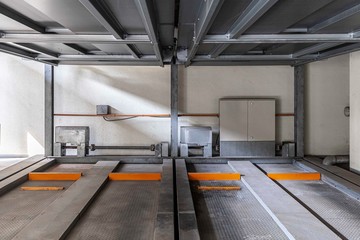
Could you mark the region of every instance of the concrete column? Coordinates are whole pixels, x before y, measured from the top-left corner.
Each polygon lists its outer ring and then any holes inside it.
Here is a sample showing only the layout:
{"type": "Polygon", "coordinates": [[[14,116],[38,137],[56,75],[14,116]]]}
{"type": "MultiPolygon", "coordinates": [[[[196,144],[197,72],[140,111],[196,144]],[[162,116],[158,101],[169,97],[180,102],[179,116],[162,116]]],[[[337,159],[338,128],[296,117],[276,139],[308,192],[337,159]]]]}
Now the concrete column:
{"type": "Polygon", "coordinates": [[[178,157],[178,91],[179,93],[178,86],[178,65],[175,64],[177,63],[172,63],[171,66],[171,157],[178,157]]]}
{"type": "Polygon", "coordinates": [[[54,120],[53,116],[54,110],[54,67],[50,65],[45,65],[45,106],[44,110],[45,114],[45,133],[44,142],[45,156],[52,156],[53,154],[54,132],[54,120]]]}
{"type": "Polygon", "coordinates": [[[354,171],[360,172],[360,52],[350,53],[350,168],[354,171]]]}
{"type": "Polygon", "coordinates": [[[305,69],[304,65],[302,65],[294,67],[294,111],[295,115],[294,122],[294,140],[296,144],[296,156],[299,157],[304,157],[304,87],[305,73],[305,69]]]}

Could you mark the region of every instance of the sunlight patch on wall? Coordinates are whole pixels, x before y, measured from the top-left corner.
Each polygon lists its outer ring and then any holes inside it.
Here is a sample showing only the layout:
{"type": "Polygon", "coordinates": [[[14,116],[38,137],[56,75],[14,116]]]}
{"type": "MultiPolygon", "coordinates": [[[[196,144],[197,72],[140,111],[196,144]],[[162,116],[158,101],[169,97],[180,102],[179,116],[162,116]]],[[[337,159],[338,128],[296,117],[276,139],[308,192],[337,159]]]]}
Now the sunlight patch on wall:
{"type": "Polygon", "coordinates": [[[27,152],[29,156],[32,156],[38,154],[44,154],[44,148],[28,131],[27,133],[27,152]]]}

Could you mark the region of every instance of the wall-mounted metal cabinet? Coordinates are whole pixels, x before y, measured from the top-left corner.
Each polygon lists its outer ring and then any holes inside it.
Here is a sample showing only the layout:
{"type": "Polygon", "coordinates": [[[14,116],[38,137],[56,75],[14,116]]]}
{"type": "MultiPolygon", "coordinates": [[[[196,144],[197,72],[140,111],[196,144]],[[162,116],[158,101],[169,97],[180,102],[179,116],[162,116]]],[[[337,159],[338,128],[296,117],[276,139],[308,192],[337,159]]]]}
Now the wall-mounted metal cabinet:
{"type": "Polygon", "coordinates": [[[220,99],[220,152],[221,156],[275,156],[275,99],[235,99],[220,99]]]}

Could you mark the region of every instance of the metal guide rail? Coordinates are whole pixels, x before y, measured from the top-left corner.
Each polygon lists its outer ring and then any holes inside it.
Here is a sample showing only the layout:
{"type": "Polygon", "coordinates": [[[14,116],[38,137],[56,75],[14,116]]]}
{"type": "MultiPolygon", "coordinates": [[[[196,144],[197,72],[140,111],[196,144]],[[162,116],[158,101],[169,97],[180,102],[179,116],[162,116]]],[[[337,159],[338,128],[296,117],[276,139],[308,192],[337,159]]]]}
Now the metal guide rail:
{"type": "Polygon", "coordinates": [[[360,201],[337,185],[327,182],[329,174],[320,171],[287,162],[279,163],[260,161],[253,163],[249,161],[231,159],[226,162],[214,163],[180,159],[150,159],[110,157],[87,162],[56,159],[35,156],[0,171],[0,239],[187,239],[360,239],[360,201]]]}

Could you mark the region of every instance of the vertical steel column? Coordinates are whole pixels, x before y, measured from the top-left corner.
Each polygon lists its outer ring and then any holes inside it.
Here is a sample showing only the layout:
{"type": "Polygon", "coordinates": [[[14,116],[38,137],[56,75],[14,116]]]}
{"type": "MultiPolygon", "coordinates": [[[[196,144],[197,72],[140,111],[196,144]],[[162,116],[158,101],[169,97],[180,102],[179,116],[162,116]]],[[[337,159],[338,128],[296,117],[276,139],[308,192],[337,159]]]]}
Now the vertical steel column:
{"type": "Polygon", "coordinates": [[[44,118],[45,122],[45,133],[44,142],[45,156],[52,156],[53,154],[54,130],[54,120],[53,116],[54,110],[54,66],[49,65],[45,65],[45,106],[44,110],[45,116],[44,118]]]}
{"type": "Polygon", "coordinates": [[[295,115],[294,122],[294,140],[296,144],[296,156],[299,157],[304,157],[304,89],[305,71],[305,67],[304,65],[294,66],[294,111],[295,115]]]}
{"type": "Polygon", "coordinates": [[[178,155],[178,66],[174,61],[171,65],[171,157],[177,157],[178,155]]]}

